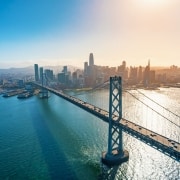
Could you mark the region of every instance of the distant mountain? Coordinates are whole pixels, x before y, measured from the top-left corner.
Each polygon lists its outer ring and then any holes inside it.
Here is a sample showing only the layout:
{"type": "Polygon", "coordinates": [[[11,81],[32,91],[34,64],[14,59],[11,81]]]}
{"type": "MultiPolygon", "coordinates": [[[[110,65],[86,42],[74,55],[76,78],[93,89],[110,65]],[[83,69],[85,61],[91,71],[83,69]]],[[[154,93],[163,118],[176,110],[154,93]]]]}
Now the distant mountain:
{"type": "Polygon", "coordinates": [[[14,68],[4,69],[0,69],[0,74],[23,74],[32,75],[34,70],[33,66],[29,66],[31,67],[18,68],[14,68]]]}
{"type": "MultiPolygon", "coordinates": [[[[0,69],[0,74],[15,74],[30,75],[34,75],[34,66],[28,66],[30,67],[18,68],[14,68],[4,69],[0,69]]],[[[43,68],[44,70],[47,69],[53,70],[54,74],[56,75],[56,74],[61,72],[63,68],[63,66],[44,66],[43,68]]],[[[75,67],[70,65],[67,66],[68,71],[74,72],[75,70],[80,69],[82,68],[75,67]]]]}

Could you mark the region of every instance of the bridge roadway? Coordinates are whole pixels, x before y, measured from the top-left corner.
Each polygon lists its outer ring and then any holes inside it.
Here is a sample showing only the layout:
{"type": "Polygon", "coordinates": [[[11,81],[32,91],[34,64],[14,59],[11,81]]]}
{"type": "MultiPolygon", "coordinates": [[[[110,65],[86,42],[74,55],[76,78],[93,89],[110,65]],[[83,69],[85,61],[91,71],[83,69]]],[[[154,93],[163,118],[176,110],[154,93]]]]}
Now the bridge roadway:
{"type": "MultiPolygon", "coordinates": [[[[118,117],[114,114],[113,119],[115,124],[121,128],[125,132],[138,139],[152,147],[156,149],[174,159],[179,162],[180,162],[180,143],[177,142],[168,138],[143,127],[123,118],[119,121],[117,121],[118,117]]],[[[66,94],[61,91],[58,91],[49,87],[45,86],[43,88],[70,102],[83,109],[99,118],[108,123],[109,121],[109,115],[108,111],[102,109],[93,105],[76,98],[72,96],[66,94]]],[[[42,86],[36,83],[33,83],[33,84],[42,88],[42,86]]]]}

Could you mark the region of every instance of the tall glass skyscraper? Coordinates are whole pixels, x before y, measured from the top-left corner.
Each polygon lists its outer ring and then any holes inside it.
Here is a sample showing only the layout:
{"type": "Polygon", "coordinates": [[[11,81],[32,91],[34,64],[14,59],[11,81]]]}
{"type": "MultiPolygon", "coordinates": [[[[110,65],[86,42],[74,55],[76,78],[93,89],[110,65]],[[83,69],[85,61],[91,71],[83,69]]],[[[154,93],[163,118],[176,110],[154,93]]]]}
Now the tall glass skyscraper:
{"type": "Polygon", "coordinates": [[[90,67],[94,66],[94,60],[93,53],[90,53],[89,58],[89,66],[92,66],[90,67]]]}
{"type": "Polygon", "coordinates": [[[40,80],[42,84],[43,78],[43,67],[41,67],[39,68],[40,74],[40,80]]]}
{"type": "Polygon", "coordinates": [[[39,75],[38,64],[34,64],[35,77],[35,81],[39,81],[39,75]]]}

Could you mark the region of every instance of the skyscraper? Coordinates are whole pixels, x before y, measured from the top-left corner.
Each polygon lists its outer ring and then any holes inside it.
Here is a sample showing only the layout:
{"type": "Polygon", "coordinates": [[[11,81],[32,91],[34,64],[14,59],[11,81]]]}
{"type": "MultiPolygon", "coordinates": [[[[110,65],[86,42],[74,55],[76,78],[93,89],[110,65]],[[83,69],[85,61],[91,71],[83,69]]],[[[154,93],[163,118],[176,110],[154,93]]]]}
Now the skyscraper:
{"type": "Polygon", "coordinates": [[[89,66],[91,66],[91,68],[94,64],[94,60],[93,53],[90,53],[89,58],[89,66]]]}
{"type": "Polygon", "coordinates": [[[39,81],[39,77],[38,64],[34,64],[35,77],[35,81],[39,81]]]}
{"type": "Polygon", "coordinates": [[[148,64],[145,68],[144,73],[143,83],[146,88],[150,83],[150,61],[149,59],[148,64]]]}
{"type": "Polygon", "coordinates": [[[138,82],[141,82],[143,77],[143,73],[142,66],[139,66],[138,73],[138,82]]]}
{"type": "Polygon", "coordinates": [[[66,74],[67,74],[68,70],[67,71],[67,66],[63,66],[63,68],[62,72],[66,74]]]}
{"type": "Polygon", "coordinates": [[[148,66],[150,71],[150,58],[148,61],[148,66]]]}
{"type": "Polygon", "coordinates": [[[123,69],[121,70],[125,71],[126,69],[126,61],[123,61],[122,63],[122,67],[123,69]]]}
{"type": "Polygon", "coordinates": [[[88,62],[84,62],[84,76],[87,76],[88,72],[88,62]]]}
{"type": "Polygon", "coordinates": [[[39,68],[40,74],[40,80],[42,83],[43,79],[43,67],[41,67],[39,68]]]}

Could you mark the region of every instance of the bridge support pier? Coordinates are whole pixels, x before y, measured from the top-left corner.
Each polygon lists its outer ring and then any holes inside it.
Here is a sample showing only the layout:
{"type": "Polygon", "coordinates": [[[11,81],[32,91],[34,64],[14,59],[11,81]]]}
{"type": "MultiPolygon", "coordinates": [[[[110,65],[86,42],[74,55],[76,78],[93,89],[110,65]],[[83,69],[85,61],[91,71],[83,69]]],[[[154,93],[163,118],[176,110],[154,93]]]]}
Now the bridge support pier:
{"type": "Polygon", "coordinates": [[[42,72],[41,82],[42,84],[42,88],[40,92],[40,98],[45,99],[43,98],[48,98],[49,96],[48,90],[44,88],[43,89],[44,83],[47,85],[47,82],[44,82],[46,78],[46,74],[42,72]]]}
{"type": "Polygon", "coordinates": [[[109,104],[109,124],[108,143],[108,151],[102,153],[102,157],[101,159],[103,163],[109,166],[119,165],[123,163],[124,162],[128,161],[129,157],[129,155],[128,151],[124,150],[123,149],[123,144],[122,139],[123,141],[122,132],[122,128],[117,126],[116,124],[119,123],[122,118],[122,88],[121,77],[110,77],[110,85],[109,104]]]}
{"type": "Polygon", "coordinates": [[[48,90],[46,90],[42,88],[42,89],[39,94],[40,96],[40,98],[45,99],[43,98],[48,98],[49,96],[48,90]]]}

